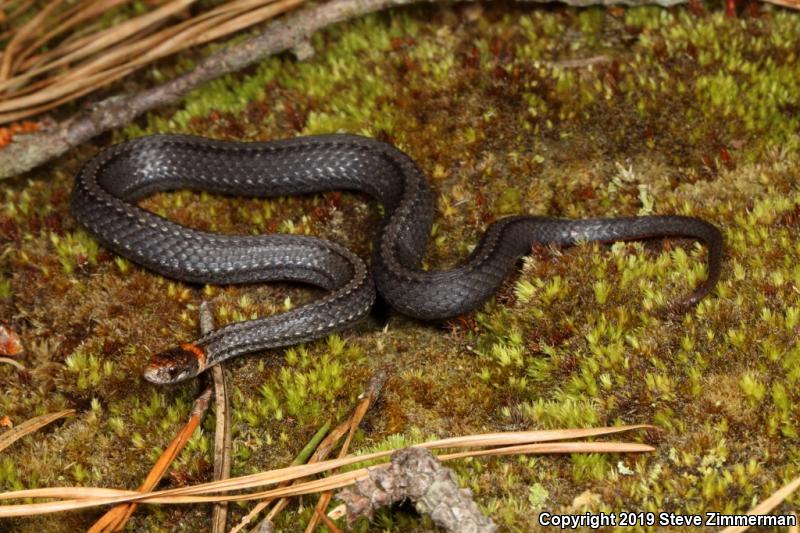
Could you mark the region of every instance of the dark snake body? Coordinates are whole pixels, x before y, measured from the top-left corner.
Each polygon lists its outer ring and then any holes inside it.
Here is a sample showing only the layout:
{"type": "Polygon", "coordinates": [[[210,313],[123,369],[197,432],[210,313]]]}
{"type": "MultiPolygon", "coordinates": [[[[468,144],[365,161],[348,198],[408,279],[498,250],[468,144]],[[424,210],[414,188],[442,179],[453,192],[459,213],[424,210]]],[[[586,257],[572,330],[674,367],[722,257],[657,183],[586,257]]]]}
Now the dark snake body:
{"type": "Polygon", "coordinates": [[[709,248],[708,277],[683,303],[691,306],[711,291],[719,277],[723,245],[720,232],[712,225],[695,217],[659,216],[575,220],[528,216],[505,217],[491,224],[470,256],[459,267],[445,271],[422,271],[420,265],[434,215],[434,199],[423,174],[407,155],[388,144],[364,137],[336,134],[257,143],[228,142],[181,135],[159,135],[140,138],[107,148],[87,163],[77,175],[72,197],[72,210],[77,219],[109,249],[164,276],[192,283],[233,284],[277,280],[301,281],[329,291],[322,299],[278,315],[226,325],[194,341],[154,356],[144,375],[153,382],[183,381],[228,358],[247,353],[312,340],[344,328],[364,317],[374,302],[376,288],[393,308],[420,319],[442,319],[474,310],[494,293],[520,256],[529,252],[533,243],[568,245],[584,240],[605,242],[665,236],[691,237],[704,242],[709,248]],[[238,236],[216,234],[187,228],[138,207],[134,202],[157,191],[191,189],[241,196],[265,197],[315,193],[337,189],[362,191],[383,204],[385,214],[375,234],[371,274],[361,259],[339,244],[308,236],[278,235],[238,236]]]}

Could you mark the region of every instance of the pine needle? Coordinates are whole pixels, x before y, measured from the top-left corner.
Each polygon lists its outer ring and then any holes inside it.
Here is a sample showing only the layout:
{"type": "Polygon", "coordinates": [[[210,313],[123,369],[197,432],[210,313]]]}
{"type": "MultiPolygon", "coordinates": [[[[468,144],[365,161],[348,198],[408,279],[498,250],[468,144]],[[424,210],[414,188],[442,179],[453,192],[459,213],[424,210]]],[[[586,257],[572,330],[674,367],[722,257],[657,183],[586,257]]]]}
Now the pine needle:
{"type": "MultiPolygon", "coordinates": [[[[322,444],[336,438],[339,427],[335,428],[333,432],[329,432],[330,428],[330,422],[326,422],[316,433],[294,460],[291,464],[296,465],[304,464],[308,462],[316,462],[315,460],[318,456],[317,451],[322,444]]],[[[248,525],[250,521],[254,518],[267,506],[274,500],[269,499],[258,503],[239,523],[231,529],[229,533],[236,533],[248,525]]],[[[287,499],[280,499],[266,519],[271,522],[275,515],[282,510],[286,503],[287,499]]],[[[282,486],[289,485],[286,481],[282,486]]]]}
{"type": "MultiPolygon", "coordinates": [[[[800,477],[797,477],[747,512],[747,516],[756,515],[762,515],[770,513],[800,487],[800,477]]],[[[740,533],[748,530],[750,526],[729,526],[719,533],[740,533]]]]}
{"type": "Polygon", "coordinates": [[[55,0],[40,10],[25,24],[13,29],[5,37],[9,39],[0,59],[0,122],[10,122],[38,114],[73,100],[114,82],[155,61],[191,47],[228,36],[299,6],[306,0],[232,0],[189,17],[187,8],[197,0],[171,0],[147,13],[133,17],[110,28],[97,29],[88,33],[82,30],[82,25],[123,4],[127,0],[86,0],[57,14],[57,8],[62,0],[55,0]]]}
{"type": "Polygon", "coordinates": [[[26,421],[0,434],[0,453],[2,451],[21,438],[61,418],[71,415],[75,413],[75,409],[68,409],[59,412],[42,415],[26,421]]]}
{"type": "MultiPolygon", "coordinates": [[[[169,467],[184,447],[201,422],[209,403],[213,389],[209,385],[198,397],[194,403],[189,420],[161,455],[138,490],[139,493],[151,491],[163,477],[169,467]]],[[[122,530],[136,508],[137,503],[123,503],[110,510],[89,528],[88,533],[105,533],[122,530]]]]}
{"type": "MultiPolygon", "coordinates": [[[[185,487],[145,493],[135,491],[100,488],[62,487],[32,489],[1,493],[0,499],[39,498],[62,498],[62,501],[0,506],[0,517],[26,516],[113,504],[132,502],[171,504],[270,499],[322,492],[341,488],[368,476],[368,469],[364,468],[315,480],[259,492],[228,494],[219,494],[288,482],[353,464],[389,457],[393,450],[379,452],[287,467],[257,474],[185,487]]],[[[497,433],[439,440],[419,445],[430,449],[461,448],[462,451],[438,456],[442,461],[468,457],[517,454],[627,453],[652,452],[654,447],[637,443],[611,442],[552,442],[580,435],[587,437],[615,433],[653,426],[640,425],[576,430],[497,433]],[[514,443],[484,450],[463,451],[463,448],[492,446],[496,442],[514,443]]],[[[368,468],[385,468],[387,463],[368,468]]]]}
{"type": "MultiPolygon", "coordinates": [[[[371,405],[377,398],[382,388],[386,378],[385,374],[380,374],[372,379],[363,397],[355,409],[349,423],[349,429],[346,440],[343,444],[338,457],[341,458],[346,456],[353,438],[363,418],[371,405]]],[[[313,533],[317,526],[321,519],[328,524],[327,517],[325,513],[332,497],[332,491],[326,491],[321,494],[313,515],[306,528],[305,533],[313,533]]],[[[329,524],[328,529],[333,530],[329,524]]]]}

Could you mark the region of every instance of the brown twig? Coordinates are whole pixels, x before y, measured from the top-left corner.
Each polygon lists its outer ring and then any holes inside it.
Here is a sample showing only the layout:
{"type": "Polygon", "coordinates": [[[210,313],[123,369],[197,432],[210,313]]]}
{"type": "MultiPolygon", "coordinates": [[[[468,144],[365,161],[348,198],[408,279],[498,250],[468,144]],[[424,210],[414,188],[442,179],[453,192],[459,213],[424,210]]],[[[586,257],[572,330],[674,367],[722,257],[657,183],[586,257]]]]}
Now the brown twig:
{"type": "MultiPolygon", "coordinates": [[[[231,443],[230,418],[227,393],[223,365],[219,364],[212,368],[212,372],[214,387],[216,424],[215,429],[214,456],[214,480],[218,481],[230,478],[231,460],[230,450],[231,443]]],[[[215,504],[212,513],[212,533],[220,533],[225,531],[227,522],[227,502],[220,502],[215,504]]],[[[201,333],[207,334],[214,329],[213,318],[208,302],[202,301],[199,312],[201,333]]]]}
{"type": "MultiPolygon", "coordinates": [[[[326,3],[312,6],[268,24],[261,34],[242,43],[230,46],[201,61],[195,69],[161,85],[131,96],[113,97],[98,105],[93,111],[75,116],[47,131],[20,137],[0,152],[0,179],[15,176],[63,154],[70,149],[101,133],[126,125],[139,115],[158,107],[175,104],[191,90],[213,79],[242,69],[274,54],[295,48],[308,40],[313,33],[337,23],[394,6],[408,5],[424,0],[333,0],[326,3]]],[[[685,0],[562,0],[567,3],[580,6],[613,3],[674,5],[685,0]]],[[[518,0],[532,2],[545,0],[518,0]]]]}
{"type": "MultiPolygon", "coordinates": [[[[230,478],[231,462],[231,438],[230,417],[223,365],[219,364],[212,369],[215,395],[215,409],[216,417],[214,467],[214,480],[223,480],[230,478]]],[[[216,503],[212,513],[212,533],[221,533],[225,531],[227,526],[227,502],[216,503]]]]}
{"type": "Polygon", "coordinates": [[[336,525],[327,515],[323,514],[321,518],[321,519],[332,533],[341,533],[341,531],[336,525]]]}

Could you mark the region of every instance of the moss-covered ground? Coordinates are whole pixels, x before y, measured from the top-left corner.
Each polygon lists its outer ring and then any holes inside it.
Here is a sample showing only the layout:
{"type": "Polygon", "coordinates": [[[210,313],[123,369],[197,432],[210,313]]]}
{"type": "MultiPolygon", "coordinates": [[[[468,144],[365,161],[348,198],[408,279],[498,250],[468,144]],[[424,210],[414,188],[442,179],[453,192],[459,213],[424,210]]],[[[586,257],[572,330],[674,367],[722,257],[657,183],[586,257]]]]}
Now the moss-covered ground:
{"type": "MultiPolygon", "coordinates": [[[[735,19],[725,17],[718,6],[605,10],[487,4],[467,7],[397,10],[341,25],[314,38],[315,56],[300,63],[287,54],[193,92],[181,105],[149,116],[25,177],[3,185],[0,219],[0,320],[23,336],[25,373],[0,363],[0,413],[15,422],[70,406],[79,413],[18,442],[0,456],[0,490],[70,484],[135,487],[188,415],[198,384],[159,389],[143,380],[140,370],[152,353],[196,335],[198,303],[211,299],[218,324],[273,313],[319,296],[299,286],[197,287],[165,280],[107,252],[77,226],[67,207],[73,175],[83,161],[110,142],[155,132],[186,132],[226,139],[261,140],[337,131],[368,134],[397,144],[420,163],[438,194],[438,215],[425,263],[428,268],[448,267],[466,255],[489,220],[514,212],[577,217],[680,213],[701,216],[722,228],[727,244],[722,280],[713,295],[685,315],[665,315],[658,310],[689,292],[705,276],[704,247],[689,241],[582,245],[568,249],[538,247],[492,301],[473,314],[442,324],[425,324],[385,311],[329,340],[242,358],[226,365],[232,391],[234,468],[236,476],[287,464],[325,420],[345,416],[375,370],[390,371],[382,400],[369,412],[354,444],[360,450],[475,432],[652,422],[662,430],[634,437],[657,445],[655,454],[483,459],[453,465],[483,509],[508,531],[535,531],[537,511],[744,511],[800,472],[800,293],[800,20],[796,13],[752,3],[735,19]]],[[[380,214],[365,198],[347,193],[271,200],[232,199],[178,191],[147,199],[146,207],[187,224],[216,231],[310,233],[337,240],[368,257],[370,227],[380,214]]],[[[129,529],[136,531],[203,531],[210,519],[208,506],[146,507],[137,510],[129,529]]],[[[213,417],[209,417],[181,455],[164,486],[208,480],[212,474],[213,417]]],[[[2,531],[72,531],[89,526],[102,510],[0,521],[2,531]]],[[[383,511],[371,526],[361,521],[355,530],[428,531],[430,522],[403,508],[383,511]]],[[[283,531],[302,531],[314,503],[307,497],[284,512],[278,524],[283,531]]],[[[795,495],[779,511],[788,512],[800,502],[795,495]]],[[[233,520],[247,509],[233,506],[233,520]]]]}

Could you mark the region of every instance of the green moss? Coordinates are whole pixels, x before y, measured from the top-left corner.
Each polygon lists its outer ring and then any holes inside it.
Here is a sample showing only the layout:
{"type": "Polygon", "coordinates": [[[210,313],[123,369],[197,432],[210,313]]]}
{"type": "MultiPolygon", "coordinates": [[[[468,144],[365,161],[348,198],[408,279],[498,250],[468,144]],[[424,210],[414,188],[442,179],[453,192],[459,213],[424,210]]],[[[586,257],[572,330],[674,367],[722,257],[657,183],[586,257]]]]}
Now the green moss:
{"type": "MultiPolygon", "coordinates": [[[[345,383],[343,365],[357,363],[363,360],[363,356],[357,348],[345,349],[343,341],[338,336],[331,336],[328,342],[331,349],[320,357],[316,354],[312,354],[304,347],[288,349],[285,354],[285,362],[278,374],[260,387],[261,398],[257,405],[252,406],[263,415],[271,414],[277,421],[283,419],[285,413],[300,420],[305,424],[313,423],[323,415],[323,407],[329,404],[343,390],[345,383]]],[[[257,420],[257,416],[250,419],[257,420]]],[[[246,409],[245,414],[251,411],[246,409]]]]}
{"type": "MultiPolygon", "coordinates": [[[[429,438],[474,432],[648,422],[661,428],[657,435],[625,437],[655,443],[658,453],[634,457],[602,455],[467,460],[451,464],[485,511],[507,530],[536,531],[535,510],[569,509],[582,494],[593,510],[743,511],[798,473],[798,430],[800,239],[797,102],[800,98],[797,14],[764,6],[762,16],[730,20],[711,5],[702,14],[687,8],[550,10],[485,4],[477,19],[461,9],[426,7],[370,16],[312,37],[315,55],[302,63],[285,54],[199,88],[173,109],[156,113],[112,135],[117,140],[158,132],[185,132],[223,138],[258,140],[337,131],[374,135],[406,149],[430,178],[439,208],[424,266],[445,269],[469,253],[487,222],[514,212],[577,218],[672,213],[706,217],[723,229],[727,247],[723,277],[714,294],[683,315],[664,312],[706,277],[704,247],[675,239],[643,243],[583,244],[564,251],[537,245],[516,276],[481,310],[437,327],[393,316],[385,324],[375,319],[321,342],[239,358],[226,364],[232,392],[234,475],[288,464],[324,421],[346,417],[375,370],[390,371],[381,400],[368,414],[353,444],[360,452],[413,444],[429,438]],[[574,61],[595,58],[588,67],[574,61]]],[[[188,417],[197,384],[157,390],[139,376],[151,353],[197,335],[197,304],[210,299],[217,325],[281,312],[319,297],[319,293],[289,284],[235,287],[198,287],[165,280],[107,252],[77,226],[67,210],[71,175],[94,149],[89,146],[61,164],[7,186],[0,212],[0,314],[23,337],[27,375],[0,364],[0,413],[18,423],[37,414],[74,406],[79,413],[13,445],[0,461],[0,489],[72,483],[134,488],[188,417]]],[[[355,195],[333,193],[306,198],[236,199],[183,191],[144,199],[146,209],[208,231],[250,234],[279,231],[336,239],[368,258],[371,243],[363,228],[374,226],[380,212],[355,195]]],[[[144,507],[133,515],[132,531],[201,530],[208,526],[207,507],[144,507]]],[[[208,416],[177,461],[165,486],[210,479],[212,420],[208,416]]],[[[87,529],[96,512],[11,521],[19,531],[87,529]]],[[[354,529],[429,530],[430,522],[402,509],[385,509],[370,526],[364,519],[354,529]]],[[[311,514],[306,501],[284,512],[277,525],[285,531],[299,530],[311,514]]],[[[193,55],[142,72],[143,79],[158,79],[191,66],[193,55]]],[[[232,506],[233,521],[246,513],[246,506],[232,506]]]]}
{"type": "Polygon", "coordinates": [[[65,360],[66,367],[72,373],[76,375],[76,387],[80,390],[84,390],[97,387],[104,378],[108,378],[113,374],[114,364],[110,359],[103,362],[95,355],[87,355],[80,351],[76,351],[65,360]]]}

